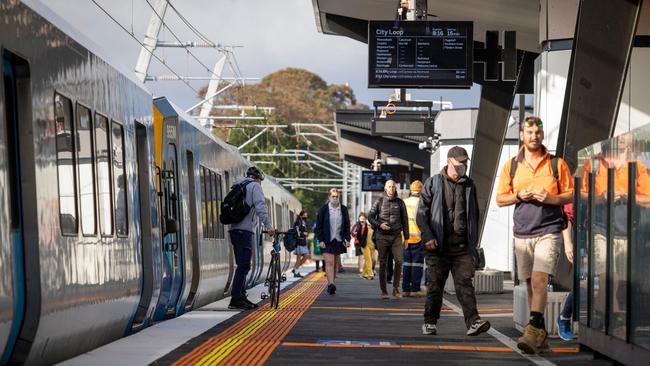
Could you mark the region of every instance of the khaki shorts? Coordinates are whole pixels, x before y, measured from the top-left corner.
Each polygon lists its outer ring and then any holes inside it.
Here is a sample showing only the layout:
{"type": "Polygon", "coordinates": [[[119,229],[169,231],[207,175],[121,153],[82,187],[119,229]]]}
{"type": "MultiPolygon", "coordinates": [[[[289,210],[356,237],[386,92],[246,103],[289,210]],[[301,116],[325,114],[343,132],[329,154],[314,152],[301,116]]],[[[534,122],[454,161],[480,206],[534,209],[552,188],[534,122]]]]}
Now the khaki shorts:
{"type": "MultiPolygon", "coordinates": [[[[627,266],[626,256],[627,252],[627,239],[619,238],[614,238],[613,241],[614,249],[613,251],[614,257],[612,262],[613,266],[612,272],[620,274],[619,276],[625,277],[627,266]]],[[[601,234],[596,234],[593,241],[595,258],[594,257],[595,263],[594,268],[596,274],[601,274],[606,272],[607,250],[607,238],[601,234]]]]}
{"type": "Polygon", "coordinates": [[[554,233],[532,238],[515,238],[515,253],[519,279],[523,281],[532,277],[532,272],[542,272],[551,275],[554,273],[562,247],[563,238],[561,233],[554,233]]]}

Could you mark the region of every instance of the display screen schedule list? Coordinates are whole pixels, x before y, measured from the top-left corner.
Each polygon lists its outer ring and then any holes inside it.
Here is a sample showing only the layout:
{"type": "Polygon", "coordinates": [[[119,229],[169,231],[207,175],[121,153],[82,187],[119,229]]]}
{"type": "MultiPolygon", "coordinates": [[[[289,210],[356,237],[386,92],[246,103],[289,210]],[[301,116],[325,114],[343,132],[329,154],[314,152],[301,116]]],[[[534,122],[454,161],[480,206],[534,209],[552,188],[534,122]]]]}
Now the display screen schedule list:
{"type": "Polygon", "coordinates": [[[369,87],[446,87],[467,88],[472,86],[472,57],[473,35],[472,22],[451,22],[417,21],[395,23],[391,21],[370,21],[369,26],[369,87]]]}

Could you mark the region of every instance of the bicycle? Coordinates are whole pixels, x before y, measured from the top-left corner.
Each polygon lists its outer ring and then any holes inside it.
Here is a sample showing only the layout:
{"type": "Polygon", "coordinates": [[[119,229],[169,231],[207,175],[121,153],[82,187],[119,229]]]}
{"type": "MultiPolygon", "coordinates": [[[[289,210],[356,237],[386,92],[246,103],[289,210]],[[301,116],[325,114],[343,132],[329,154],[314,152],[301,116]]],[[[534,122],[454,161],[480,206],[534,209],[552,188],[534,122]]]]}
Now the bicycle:
{"type": "Polygon", "coordinates": [[[279,305],[280,297],[280,284],[286,281],[286,275],[281,273],[281,268],[280,257],[281,251],[280,240],[280,236],[283,235],[285,240],[285,245],[287,240],[295,240],[295,233],[291,231],[285,232],[276,232],[276,233],[273,239],[273,247],[271,251],[271,259],[264,284],[268,289],[268,293],[262,293],[261,295],[262,301],[270,297],[271,307],[277,309],[279,305]]]}

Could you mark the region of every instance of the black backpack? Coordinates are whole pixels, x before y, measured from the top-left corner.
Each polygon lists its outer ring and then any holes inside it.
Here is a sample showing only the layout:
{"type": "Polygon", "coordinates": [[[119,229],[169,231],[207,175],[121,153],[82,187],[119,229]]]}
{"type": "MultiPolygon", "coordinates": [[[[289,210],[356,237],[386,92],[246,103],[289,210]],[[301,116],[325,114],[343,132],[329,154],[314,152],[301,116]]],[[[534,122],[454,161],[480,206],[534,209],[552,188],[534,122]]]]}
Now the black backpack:
{"type": "Polygon", "coordinates": [[[246,186],[253,181],[252,180],[233,185],[221,204],[221,210],[219,218],[220,222],[225,225],[235,224],[240,222],[247,216],[251,209],[251,207],[246,202],[246,186]]]}

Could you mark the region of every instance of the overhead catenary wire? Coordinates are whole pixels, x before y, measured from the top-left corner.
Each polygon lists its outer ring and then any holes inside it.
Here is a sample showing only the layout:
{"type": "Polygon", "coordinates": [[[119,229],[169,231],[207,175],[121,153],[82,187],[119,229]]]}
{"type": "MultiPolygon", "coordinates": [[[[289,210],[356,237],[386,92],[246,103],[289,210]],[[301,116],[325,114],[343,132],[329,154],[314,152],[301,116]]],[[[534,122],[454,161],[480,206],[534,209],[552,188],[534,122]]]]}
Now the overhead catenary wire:
{"type": "MultiPolygon", "coordinates": [[[[144,0],[152,10],[155,15],[160,19],[163,25],[180,44],[184,44],[181,40],[171,28],[164,20],[163,18],[156,10],[149,0],[144,0]]],[[[184,45],[182,47],[186,50],[189,55],[209,73],[212,77],[217,79],[222,80],[221,76],[217,75],[204,63],[192,52],[190,50],[188,46],[184,45]]]]}
{"type": "Polygon", "coordinates": [[[92,2],[107,16],[116,24],[126,33],[139,44],[142,48],[146,50],[158,61],[166,68],[181,80],[185,84],[197,94],[200,92],[193,87],[190,83],[182,79],[180,75],[175,71],[163,60],[153,53],[153,51],[149,51],[141,41],[135,37],[135,35],[129,32],[127,28],[124,26],[103,7],[95,0],[89,0],[92,2]]]}

